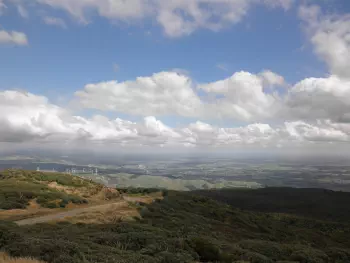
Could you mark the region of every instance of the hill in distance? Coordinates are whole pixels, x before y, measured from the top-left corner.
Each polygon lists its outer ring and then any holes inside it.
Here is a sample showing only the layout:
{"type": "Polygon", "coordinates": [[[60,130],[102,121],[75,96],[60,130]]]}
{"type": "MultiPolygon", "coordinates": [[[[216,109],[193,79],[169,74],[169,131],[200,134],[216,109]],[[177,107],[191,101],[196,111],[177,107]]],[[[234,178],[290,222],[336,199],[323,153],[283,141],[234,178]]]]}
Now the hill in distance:
{"type": "MultiPolygon", "coordinates": [[[[132,220],[107,221],[103,224],[99,223],[69,220],[62,222],[48,222],[41,224],[31,224],[19,226],[11,219],[0,221],[0,250],[15,258],[29,257],[46,262],[60,263],[75,262],[89,263],[104,262],[242,262],[350,262],[350,214],[347,206],[350,200],[350,194],[316,189],[267,188],[255,190],[241,190],[231,189],[188,192],[164,191],[162,198],[154,198],[152,202],[135,202],[131,205],[139,212],[132,220]]],[[[99,192],[86,196],[86,189],[103,189],[103,186],[77,178],[69,177],[71,181],[62,184],[60,180],[68,177],[56,173],[54,180],[46,178],[53,175],[43,173],[39,180],[37,175],[31,176],[32,172],[18,171],[15,177],[8,171],[1,175],[0,182],[8,185],[7,192],[2,190],[1,202],[9,204],[18,203],[28,207],[44,193],[49,201],[42,204],[53,203],[63,200],[59,194],[78,196],[83,200],[84,196],[76,194],[85,192],[87,202],[92,202],[99,192]],[[29,184],[32,195],[26,194],[25,202],[13,193],[23,192],[29,184]],[[69,187],[70,190],[49,187],[52,182],[69,187]],[[8,194],[12,182],[12,195],[8,194]]],[[[119,189],[118,193],[128,198],[139,198],[147,196],[148,192],[143,190],[119,189]]],[[[13,210],[5,206],[6,212],[13,210]]],[[[75,204],[70,200],[69,205],[75,204]]]]}

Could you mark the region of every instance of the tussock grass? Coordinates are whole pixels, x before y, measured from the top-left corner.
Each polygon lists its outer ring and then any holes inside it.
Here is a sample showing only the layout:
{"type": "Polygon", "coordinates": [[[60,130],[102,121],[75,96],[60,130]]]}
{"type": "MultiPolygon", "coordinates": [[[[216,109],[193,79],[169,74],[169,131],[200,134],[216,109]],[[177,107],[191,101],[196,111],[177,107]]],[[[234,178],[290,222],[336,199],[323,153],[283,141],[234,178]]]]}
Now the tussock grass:
{"type": "Polygon", "coordinates": [[[5,253],[4,252],[0,252],[0,263],[44,263],[46,262],[35,260],[36,259],[26,258],[15,258],[11,257],[5,253]]]}

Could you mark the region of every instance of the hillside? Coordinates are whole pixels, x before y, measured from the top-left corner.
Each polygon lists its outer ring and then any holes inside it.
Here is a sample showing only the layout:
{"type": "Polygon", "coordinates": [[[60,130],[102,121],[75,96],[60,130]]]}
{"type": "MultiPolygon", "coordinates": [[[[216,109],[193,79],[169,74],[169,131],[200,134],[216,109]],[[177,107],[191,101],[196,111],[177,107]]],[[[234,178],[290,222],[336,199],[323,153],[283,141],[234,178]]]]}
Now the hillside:
{"type": "MultiPolygon", "coordinates": [[[[348,221],[341,222],[323,216],[329,207],[316,206],[306,215],[304,204],[310,202],[310,196],[323,202],[334,202],[333,195],[337,196],[336,200],[342,204],[348,202],[348,196],[334,191],[329,197],[323,195],[322,191],[304,190],[307,194],[289,198],[288,191],[280,191],[277,198],[275,188],[267,188],[264,193],[265,199],[265,212],[252,211],[253,199],[259,200],[254,191],[245,191],[239,200],[240,207],[217,201],[203,195],[215,195],[216,200],[223,195],[224,201],[237,199],[235,189],[224,192],[209,191],[188,193],[172,191],[164,192],[164,197],[148,204],[141,202],[133,205],[138,209],[140,216],[131,221],[116,220],[98,224],[91,221],[78,221],[22,226],[6,221],[0,221],[0,249],[14,257],[31,257],[48,262],[59,263],[94,262],[153,262],[297,262],[350,262],[350,226],[348,221]],[[285,213],[280,208],[285,206],[292,214],[285,213]]],[[[344,219],[349,216],[348,210],[338,211],[335,216],[342,214],[344,219]]],[[[39,184],[45,181],[40,179],[39,184]]],[[[336,212],[329,209],[330,213],[336,212]]]]}
{"type": "Polygon", "coordinates": [[[51,213],[58,209],[79,207],[84,205],[98,203],[105,200],[119,197],[119,192],[115,189],[109,189],[97,183],[67,174],[55,173],[47,173],[32,171],[17,170],[13,169],[0,172],[0,211],[0,219],[20,218],[24,218],[38,214],[44,214],[51,213]]]}

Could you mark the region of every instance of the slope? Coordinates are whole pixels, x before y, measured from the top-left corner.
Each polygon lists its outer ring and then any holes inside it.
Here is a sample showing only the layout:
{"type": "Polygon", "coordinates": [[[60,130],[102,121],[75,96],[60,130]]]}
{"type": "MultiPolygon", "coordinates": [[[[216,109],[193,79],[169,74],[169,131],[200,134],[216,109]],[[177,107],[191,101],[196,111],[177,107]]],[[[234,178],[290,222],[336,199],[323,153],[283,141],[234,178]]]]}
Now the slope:
{"type": "Polygon", "coordinates": [[[20,257],[33,257],[49,262],[59,263],[76,262],[157,262],[267,262],[289,261],[302,262],[350,262],[350,225],[345,222],[337,222],[314,219],[281,213],[265,213],[253,211],[245,211],[197,194],[170,191],[164,193],[164,199],[156,201],[150,204],[140,204],[139,210],[142,218],[137,218],[132,222],[117,222],[106,224],[73,224],[69,223],[45,224],[19,227],[13,224],[4,222],[0,224],[0,248],[13,256],[20,257]]]}

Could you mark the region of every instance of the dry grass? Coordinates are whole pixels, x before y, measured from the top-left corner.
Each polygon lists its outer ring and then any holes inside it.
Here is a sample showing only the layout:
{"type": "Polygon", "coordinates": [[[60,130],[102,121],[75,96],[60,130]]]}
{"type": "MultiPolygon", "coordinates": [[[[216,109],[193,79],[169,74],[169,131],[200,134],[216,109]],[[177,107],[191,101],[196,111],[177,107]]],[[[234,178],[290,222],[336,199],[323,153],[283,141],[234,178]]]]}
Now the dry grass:
{"type": "Polygon", "coordinates": [[[54,212],[56,210],[54,209],[42,208],[40,209],[28,209],[26,210],[22,209],[6,210],[0,211],[0,220],[2,220],[15,221],[33,217],[42,216],[50,214],[54,212]]]}
{"type": "Polygon", "coordinates": [[[85,212],[73,217],[68,217],[59,221],[68,221],[72,223],[102,224],[115,223],[123,221],[131,221],[135,220],[135,217],[141,217],[139,212],[137,208],[137,203],[140,202],[150,204],[156,199],[161,199],[158,194],[153,196],[139,196],[137,197],[123,196],[123,200],[117,203],[95,209],[92,208],[90,211],[85,212]]]}
{"type": "Polygon", "coordinates": [[[47,186],[50,188],[64,192],[68,194],[75,195],[88,198],[93,196],[99,193],[103,187],[102,185],[90,185],[86,187],[81,187],[67,186],[61,185],[56,182],[47,182],[47,186]]]}
{"type": "Polygon", "coordinates": [[[78,223],[99,224],[114,223],[122,221],[134,220],[133,217],[140,217],[139,213],[135,207],[130,206],[128,202],[124,201],[119,202],[121,203],[116,204],[112,204],[101,209],[95,210],[97,209],[92,209],[91,211],[85,212],[76,216],[72,217],[68,217],[61,220],[62,221],[68,221],[72,223],[78,223]]]}
{"type": "MultiPolygon", "coordinates": [[[[31,200],[28,205],[26,209],[0,210],[0,220],[16,221],[29,218],[43,216],[56,213],[61,211],[70,210],[83,207],[107,203],[113,200],[118,200],[122,198],[119,193],[116,189],[99,186],[94,186],[93,189],[84,187],[80,188],[62,186],[57,184],[56,181],[48,184],[49,187],[64,192],[68,194],[74,194],[88,199],[89,204],[86,205],[70,203],[66,205],[66,208],[61,208],[51,209],[42,207],[37,203],[35,199],[31,200]]],[[[59,200],[55,200],[51,202],[58,204],[59,200]]]]}
{"type": "Polygon", "coordinates": [[[46,262],[35,260],[36,259],[26,258],[14,258],[9,256],[5,253],[4,252],[0,252],[0,263],[44,263],[46,262]]]}

